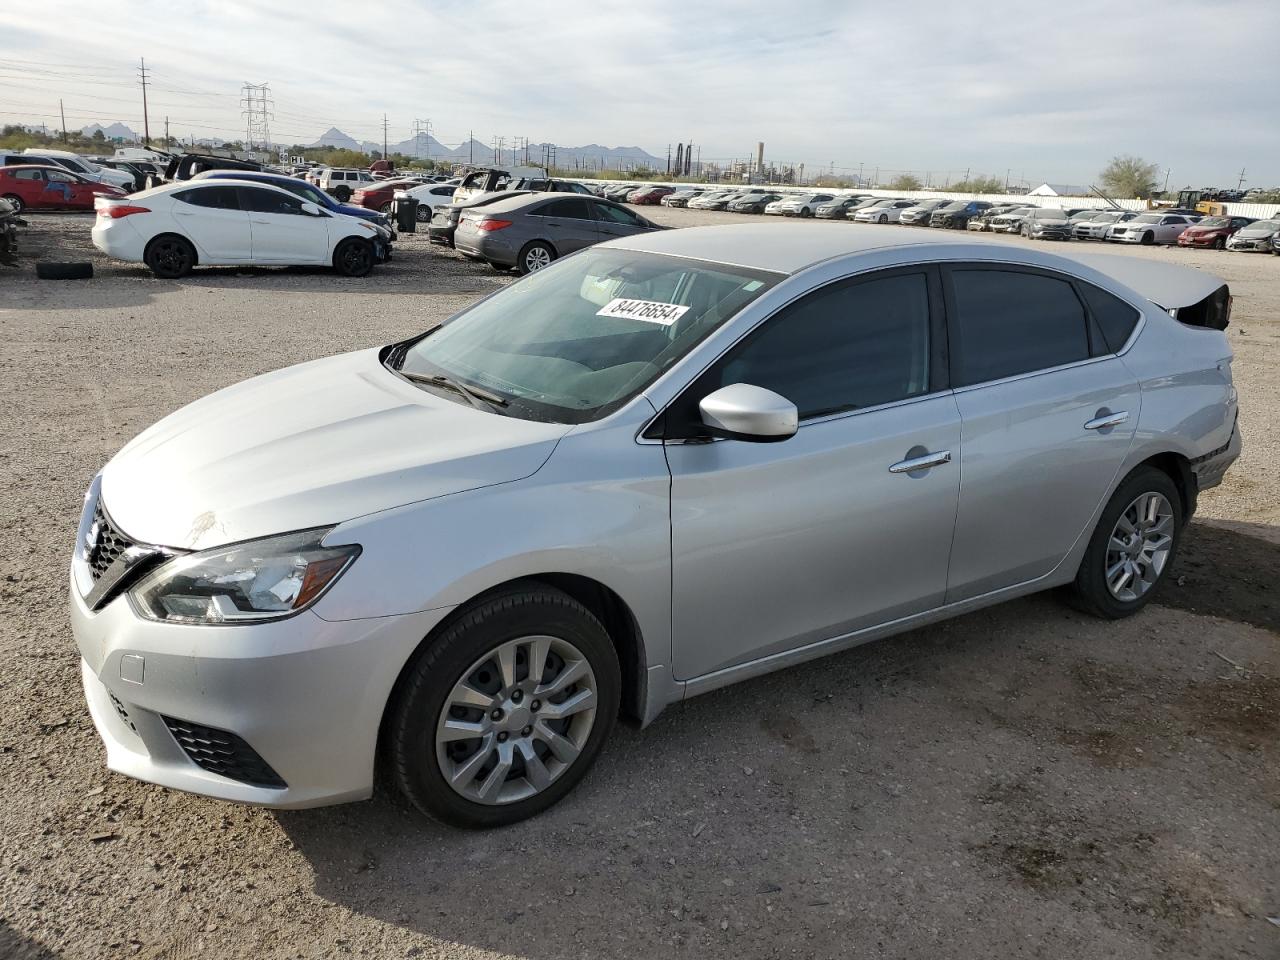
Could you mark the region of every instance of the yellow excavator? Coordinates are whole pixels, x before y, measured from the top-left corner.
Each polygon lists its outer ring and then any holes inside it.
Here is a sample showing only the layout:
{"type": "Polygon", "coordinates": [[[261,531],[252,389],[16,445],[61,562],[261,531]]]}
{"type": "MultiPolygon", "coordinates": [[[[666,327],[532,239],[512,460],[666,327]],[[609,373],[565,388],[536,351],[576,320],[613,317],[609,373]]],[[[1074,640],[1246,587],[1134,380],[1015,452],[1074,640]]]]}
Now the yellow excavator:
{"type": "Polygon", "coordinates": [[[1221,216],[1226,215],[1226,203],[1204,198],[1206,194],[1202,191],[1192,190],[1182,190],[1178,194],[1176,199],[1147,200],[1147,209],[1176,208],[1182,210],[1194,210],[1199,214],[1209,216],[1221,216]]]}

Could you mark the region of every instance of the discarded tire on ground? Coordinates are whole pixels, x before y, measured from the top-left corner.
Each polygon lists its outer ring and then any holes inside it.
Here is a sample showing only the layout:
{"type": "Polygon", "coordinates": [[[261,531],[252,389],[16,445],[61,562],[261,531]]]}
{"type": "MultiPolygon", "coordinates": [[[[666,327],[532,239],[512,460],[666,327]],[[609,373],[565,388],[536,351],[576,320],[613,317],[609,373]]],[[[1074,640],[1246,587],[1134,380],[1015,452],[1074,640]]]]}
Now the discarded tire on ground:
{"type": "Polygon", "coordinates": [[[93,277],[93,265],[88,262],[54,262],[42,261],[36,263],[36,274],[39,279],[59,280],[88,279],[93,277]]]}

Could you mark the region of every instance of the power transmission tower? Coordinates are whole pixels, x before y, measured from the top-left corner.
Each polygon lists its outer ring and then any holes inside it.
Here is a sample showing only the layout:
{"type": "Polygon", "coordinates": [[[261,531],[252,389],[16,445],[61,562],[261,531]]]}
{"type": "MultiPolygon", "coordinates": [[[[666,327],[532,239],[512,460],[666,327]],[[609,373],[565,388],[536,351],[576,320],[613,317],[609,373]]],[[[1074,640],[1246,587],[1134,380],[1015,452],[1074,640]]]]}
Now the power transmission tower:
{"type": "Polygon", "coordinates": [[[414,133],[415,157],[421,157],[421,137],[425,131],[428,140],[427,145],[427,155],[430,160],[430,129],[431,123],[430,119],[422,120],[414,119],[414,133]]]}
{"type": "Polygon", "coordinates": [[[1237,187],[1237,191],[1241,190],[1244,182],[1246,182],[1245,172],[1245,168],[1242,168],[1239,175],[1238,183],[1237,187]]]}
{"type": "Polygon", "coordinates": [[[246,149],[251,151],[260,145],[265,149],[271,146],[269,123],[273,116],[271,112],[273,104],[268,83],[252,84],[247,82],[242,85],[242,114],[246,123],[246,149]]]}
{"type": "Polygon", "coordinates": [[[144,144],[150,147],[149,128],[149,122],[147,102],[147,91],[148,79],[147,70],[145,66],[145,58],[141,58],[139,76],[142,89],[142,94],[144,113],[144,144]]]}

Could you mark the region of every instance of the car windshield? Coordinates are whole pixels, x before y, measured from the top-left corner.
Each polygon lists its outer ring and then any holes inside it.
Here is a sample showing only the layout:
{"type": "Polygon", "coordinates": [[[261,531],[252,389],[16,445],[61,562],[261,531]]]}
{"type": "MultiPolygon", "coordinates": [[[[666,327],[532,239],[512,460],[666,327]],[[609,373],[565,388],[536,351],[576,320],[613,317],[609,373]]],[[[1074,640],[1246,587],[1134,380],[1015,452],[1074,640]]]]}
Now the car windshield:
{"type": "Polygon", "coordinates": [[[1271,219],[1267,220],[1261,220],[1249,225],[1243,229],[1254,230],[1261,230],[1269,232],[1274,232],[1280,229],[1280,220],[1271,219]]]}
{"type": "Polygon", "coordinates": [[[1202,219],[1197,226],[1212,228],[1226,227],[1230,225],[1230,220],[1225,217],[1209,217],[1202,219]]]}
{"type": "Polygon", "coordinates": [[[1045,210],[1037,210],[1033,215],[1036,220],[1067,220],[1068,218],[1064,211],[1056,209],[1047,209],[1045,210]]]}
{"type": "Polygon", "coordinates": [[[1118,221],[1122,215],[1122,214],[1114,212],[1105,212],[1092,218],[1091,222],[1096,222],[1105,223],[1118,221]]]}
{"type": "Polygon", "coordinates": [[[1152,224],[1161,222],[1162,215],[1158,214],[1143,214],[1134,218],[1134,223],[1147,223],[1152,224]]]}
{"type": "Polygon", "coordinates": [[[950,201],[937,206],[938,211],[962,209],[966,207],[967,203],[964,201],[950,201]]]}
{"type": "Polygon", "coordinates": [[[702,339],[782,278],[780,274],[624,250],[586,250],[544,271],[533,273],[447,321],[407,351],[400,370],[423,377],[442,375],[503,399],[502,413],[525,419],[567,423],[589,422],[614,411],[659,376],[702,339]]]}

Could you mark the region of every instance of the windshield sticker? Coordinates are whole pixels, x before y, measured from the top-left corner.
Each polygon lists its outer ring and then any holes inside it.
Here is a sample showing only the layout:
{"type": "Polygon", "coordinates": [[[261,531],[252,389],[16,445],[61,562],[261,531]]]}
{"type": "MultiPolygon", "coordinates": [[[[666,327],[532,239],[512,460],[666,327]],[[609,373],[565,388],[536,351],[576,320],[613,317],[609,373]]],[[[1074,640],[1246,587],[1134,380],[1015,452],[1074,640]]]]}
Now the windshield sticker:
{"type": "Polygon", "coordinates": [[[674,323],[689,310],[688,306],[660,302],[626,298],[615,298],[597,312],[597,316],[613,317],[646,321],[666,326],[674,323]]]}

